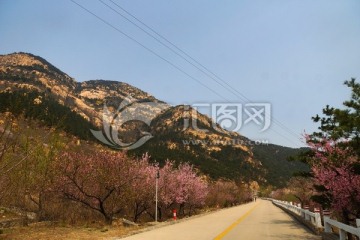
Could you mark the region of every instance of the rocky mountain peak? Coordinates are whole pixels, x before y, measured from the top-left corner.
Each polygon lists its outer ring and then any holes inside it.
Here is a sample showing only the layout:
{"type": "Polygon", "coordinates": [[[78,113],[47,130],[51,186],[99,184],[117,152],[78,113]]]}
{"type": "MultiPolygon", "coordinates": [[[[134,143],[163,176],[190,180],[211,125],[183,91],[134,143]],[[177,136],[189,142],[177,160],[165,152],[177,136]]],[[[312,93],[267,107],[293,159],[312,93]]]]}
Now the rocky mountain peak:
{"type": "MultiPolygon", "coordinates": [[[[182,105],[172,107],[140,89],[123,82],[104,80],[93,80],[78,82],[42,58],[28,53],[15,53],[6,55],[0,55],[0,91],[5,103],[11,94],[16,95],[20,98],[22,93],[28,91],[35,98],[30,101],[37,105],[47,98],[51,98],[51,102],[56,102],[57,109],[65,107],[70,110],[67,114],[77,118],[77,123],[85,127],[84,131],[90,132],[89,122],[102,130],[103,126],[104,109],[111,111],[109,118],[116,118],[123,113],[119,106],[126,106],[126,115],[131,121],[123,122],[122,126],[117,126],[119,136],[126,142],[134,142],[145,133],[152,136],[150,141],[133,151],[140,156],[147,151],[158,162],[163,162],[168,158],[177,161],[189,161],[204,172],[214,178],[221,177],[235,179],[257,179],[261,182],[266,182],[264,175],[272,173],[272,158],[268,160],[268,152],[273,149],[260,146],[251,146],[250,140],[236,132],[232,132],[222,128],[206,115],[200,113],[190,106],[182,105]],[[125,103],[130,99],[130,104],[125,103]]],[[[278,150],[283,154],[278,154],[283,161],[275,167],[286,173],[290,171],[286,168],[296,169],[298,165],[290,166],[285,159],[293,151],[286,148],[278,150]]],[[[272,175],[268,177],[275,182],[283,179],[272,175]]],[[[73,127],[75,123],[69,120],[69,126],[73,127]]],[[[13,103],[8,101],[9,106],[13,103]]]]}
{"type": "Polygon", "coordinates": [[[44,67],[45,68],[47,68],[47,64],[44,63],[45,60],[41,59],[38,57],[34,55],[27,53],[20,52],[18,53],[14,53],[6,55],[0,55],[1,56],[0,61],[0,65],[3,66],[7,67],[16,66],[29,66],[40,65],[44,67]]]}

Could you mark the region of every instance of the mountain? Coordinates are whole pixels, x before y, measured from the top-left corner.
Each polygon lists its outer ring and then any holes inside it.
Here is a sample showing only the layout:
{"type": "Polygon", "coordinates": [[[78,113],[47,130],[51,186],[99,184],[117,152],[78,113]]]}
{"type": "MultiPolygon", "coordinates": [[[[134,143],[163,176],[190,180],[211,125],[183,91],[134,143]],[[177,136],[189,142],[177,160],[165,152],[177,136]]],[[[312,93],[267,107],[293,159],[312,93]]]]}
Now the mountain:
{"type": "Polygon", "coordinates": [[[298,155],[300,152],[308,150],[305,148],[292,148],[271,144],[266,145],[254,145],[253,149],[254,157],[261,160],[262,165],[266,170],[265,177],[270,185],[277,186],[284,186],[288,179],[292,177],[294,173],[307,172],[310,170],[308,166],[304,164],[301,164],[297,161],[288,161],[289,156],[293,156],[298,155]]]}
{"type": "Polygon", "coordinates": [[[13,91],[24,89],[47,93],[61,104],[68,106],[89,121],[95,125],[100,125],[102,121],[102,112],[105,101],[109,107],[117,108],[119,104],[126,96],[130,95],[139,100],[147,100],[156,102],[159,101],[152,96],[141,90],[122,82],[93,80],[79,83],[52,65],[42,58],[28,53],[17,53],[13,54],[5,55],[0,56],[0,91],[10,90],[13,91]]]}
{"type": "MultiPolygon", "coordinates": [[[[188,109],[184,106],[177,106],[168,109],[152,121],[152,130],[153,139],[142,146],[132,151],[138,154],[142,152],[150,152],[152,156],[162,163],[168,158],[179,162],[184,161],[190,161],[204,172],[215,178],[223,177],[246,181],[250,179],[255,179],[261,182],[267,181],[263,177],[264,171],[259,160],[254,158],[252,150],[244,144],[236,144],[232,145],[228,144],[234,139],[245,142],[250,140],[236,133],[227,131],[222,129],[222,132],[218,132],[211,127],[212,121],[210,118],[197,112],[197,124],[204,131],[195,130],[191,128],[184,129],[184,116],[195,109],[188,109]]],[[[189,122],[192,122],[192,114],[190,114],[189,122]]]]}
{"type": "Polygon", "coordinates": [[[98,142],[90,133],[90,128],[98,132],[99,136],[103,135],[108,145],[132,142],[143,138],[147,140],[145,144],[139,147],[128,151],[129,154],[138,155],[148,152],[154,160],[163,164],[167,158],[178,162],[187,161],[191,163],[201,171],[213,178],[226,178],[241,181],[256,180],[263,184],[270,184],[281,187],[295,171],[307,169],[302,163],[285,161],[288,156],[298,153],[300,149],[293,149],[275,145],[261,146],[255,145],[251,140],[235,132],[228,131],[217,125],[215,131],[212,119],[187,106],[171,106],[149,94],[126,83],[116,81],[96,80],[78,82],[42,58],[28,53],[15,53],[6,55],[0,55],[0,112],[8,111],[38,119],[48,126],[59,127],[66,131],[83,139],[98,142]],[[116,137],[104,128],[102,118],[112,118],[113,122],[121,123],[116,128],[116,137]],[[125,112],[130,121],[122,122],[120,116],[125,112]],[[193,119],[200,129],[190,127],[193,119]],[[186,123],[190,126],[185,128],[186,123]]]}

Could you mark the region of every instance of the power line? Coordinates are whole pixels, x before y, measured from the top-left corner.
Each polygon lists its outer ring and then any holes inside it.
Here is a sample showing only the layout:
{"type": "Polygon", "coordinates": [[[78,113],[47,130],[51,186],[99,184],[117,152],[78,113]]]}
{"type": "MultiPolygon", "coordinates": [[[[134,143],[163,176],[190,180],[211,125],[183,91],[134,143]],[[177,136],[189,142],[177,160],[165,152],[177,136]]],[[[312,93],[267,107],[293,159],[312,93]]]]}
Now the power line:
{"type": "MultiPolygon", "coordinates": [[[[199,80],[186,72],[178,66],[174,64],[167,59],[161,56],[157,53],[143,44],[138,41],[134,38],[119,29],[112,24],[97,15],[86,8],[80,4],[73,0],[69,0],[80,7],[84,10],[98,19],[107,25],[123,35],[129,39],[133,41],[148,51],[164,61],[173,67],[201,85],[218,96],[222,98],[224,98],[223,96],[219,94],[215,91],[204,84],[199,80]]],[[[229,100],[225,98],[225,100],[229,101],[229,100]]]]}
{"type": "MultiPolygon", "coordinates": [[[[132,41],[136,43],[148,51],[167,63],[191,79],[195,81],[213,93],[226,101],[231,101],[203,83],[198,79],[194,77],[177,65],[168,60],[157,53],[134,38],[124,32],[109,22],[99,16],[74,0],[69,0],[102,22],[115,30],[132,41]]],[[[215,81],[220,85],[226,89],[230,91],[234,94],[233,89],[229,84],[220,78],[197,61],[182,50],[174,45],[169,40],[165,40],[178,49],[183,53],[190,57],[193,61],[219,79],[230,88],[226,87],[218,81],[212,77],[210,77],[208,73],[196,66],[188,60],[175,51],[159,40],[141,27],[134,23],[117,11],[115,10],[107,4],[105,4],[102,0],[98,0],[120,15],[141,29],[145,32],[150,36],[155,39],[163,45],[192,65],[202,72],[215,81]]],[[[291,142],[300,147],[299,145],[275,130],[271,129],[273,131],[277,133],[291,142]]],[[[251,102],[249,99],[240,92],[235,89],[236,92],[243,98],[251,102]]],[[[157,35],[161,36],[160,34],[156,33],[157,35]]],[[[147,26],[144,22],[143,25],[147,26]]],[[[165,39],[167,38],[161,37],[165,39]]],[[[114,1],[109,0],[112,2],[114,1]]],[[[118,4],[115,5],[119,6],[118,4]]],[[[151,30],[154,31],[156,30],[151,30]]]]}
{"type": "MultiPolygon", "coordinates": [[[[183,51],[175,45],[173,44],[154,30],[151,28],[149,29],[153,32],[158,36],[163,39],[172,46],[178,50],[178,51],[175,50],[167,45],[158,38],[130,19],[115,9],[110,6],[102,0],[97,0],[119,15],[129,22],[131,23],[149,36],[175,54],[194,67],[210,78],[218,84],[229,91],[231,91],[234,95],[238,97],[234,91],[231,87],[227,86],[220,82],[215,77],[208,73],[209,71],[202,65],[183,51]],[[205,71],[193,63],[194,62],[199,65],[203,68],[205,68],[205,71]],[[190,61],[186,58],[187,57],[191,59],[193,62],[190,61]],[[185,57],[179,53],[183,53],[186,57],[185,57]]],[[[124,10],[121,6],[110,0],[111,2],[121,9],[124,10]]],[[[141,22],[139,23],[141,23],[148,28],[150,28],[145,24],[141,22]]],[[[247,100],[245,96],[242,100],[244,101],[247,100]]],[[[134,18],[138,21],[141,21],[136,18],[134,18]]],[[[129,14],[126,10],[125,12],[129,14]]],[[[133,17],[135,16],[131,15],[129,15],[133,17]]]]}
{"type": "MultiPolygon", "coordinates": [[[[235,95],[236,97],[240,97],[241,101],[254,102],[248,98],[242,93],[232,86],[226,81],[213,72],[183,50],[174,44],[151,27],[145,23],[118,4],[112,0],[108,0],[120,9],[133,18],[152,32],[156,35],[154,36],[136,23],[124,15],[107,4],[102,0],[98,0],[103,4],[128,21],[151,37],[181,58],[187,62],[213,80],[218,84],[235,95]],[[176,49],[176,51],[172,48],[165,44],[155,36],[158,36],[168,44],[176,49]],[[183,55],[187,57],[193,61],[193,63],[186,58],[183,55]],[[176,52],[179,51],[182,55],[176,52]],[[194,65],[197,64],[198,66],[194,65]]],[[[299,139],[299,135],[273,117],[274,122],[286,131],[299,139]]]]}

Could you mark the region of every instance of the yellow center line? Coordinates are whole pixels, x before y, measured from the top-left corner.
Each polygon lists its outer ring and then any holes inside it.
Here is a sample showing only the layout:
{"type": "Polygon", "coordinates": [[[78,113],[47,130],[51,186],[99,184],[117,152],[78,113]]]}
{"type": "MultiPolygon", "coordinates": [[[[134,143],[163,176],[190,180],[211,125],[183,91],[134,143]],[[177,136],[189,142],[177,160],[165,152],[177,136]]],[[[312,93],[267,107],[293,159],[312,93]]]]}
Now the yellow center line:
{"type": "Polygon", "coordinates": [[[254,206],[238,219],[228,227],[221,233],[213,239],[216,240],[220,240],[226,235],[234,228],[240,223],[247,217],[248,217],[253,210],[259,205],[261,204],[259,202],[258,204],[254,206]]]}

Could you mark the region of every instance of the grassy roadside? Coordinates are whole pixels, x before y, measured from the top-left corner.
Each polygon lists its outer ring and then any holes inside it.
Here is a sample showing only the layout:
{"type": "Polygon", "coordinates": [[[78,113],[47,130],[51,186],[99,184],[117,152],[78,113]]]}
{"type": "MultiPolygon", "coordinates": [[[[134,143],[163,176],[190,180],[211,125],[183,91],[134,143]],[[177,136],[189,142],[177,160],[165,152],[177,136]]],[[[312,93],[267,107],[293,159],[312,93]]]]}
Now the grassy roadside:
{"type": "Polygon", "coordinates": [[[35,240],[46,240],[50,239],[65,240],[71,239],[92,240],[97,240],[108,239],[125,236],[139,230],[144,227],[139,227],[133,226],[129,227],[125,227],[121,225],[117,225],[97,227],[89,227],[85,226],[81,227],[53,225],[45,224],[33,224],[26,227],[15,227],[1,230],[4,231],[0,235],[0,239],[7,239],[18,240],[22,239],[35,240]]]}
{"type": "Polygon", "coordinates": [[[154,225],[153,223],[146,223],[139,226],[129,226],[125,227],[121,222],[114,221],[112,226],[97,224],[90,226],[73,226],[71,225],[65,226],[61,224],[55,224],[51,222],[42,222],[30,224],[29,226],[23,227],[17,227],[2,229],[3,232],[0,235],[0,240],[24,240],[22,239],[31,240],[44,240],[53,239],[66,240],[70,239],[81,240],[98,240],[120,238],[140,232],[146,231],[165,226],[178,223],[213,213],[228,208],[207,208],[209,209],[204,209],[197,214],[190,217],[185,217],[173,222],[172,218],[154,225]]]}

